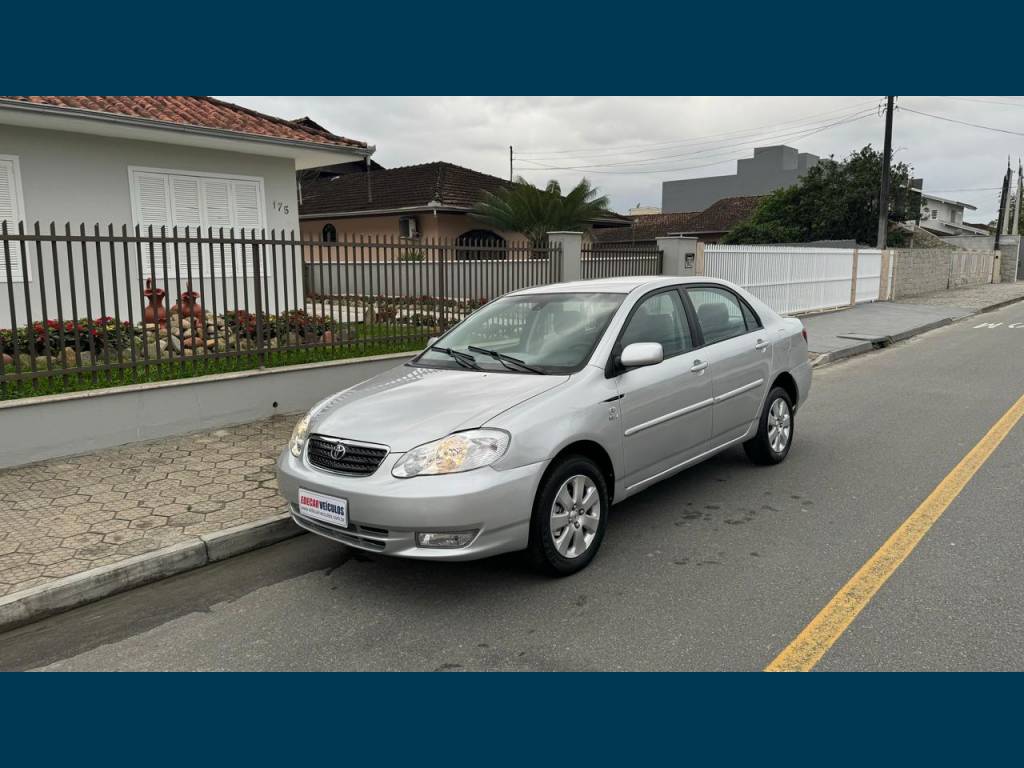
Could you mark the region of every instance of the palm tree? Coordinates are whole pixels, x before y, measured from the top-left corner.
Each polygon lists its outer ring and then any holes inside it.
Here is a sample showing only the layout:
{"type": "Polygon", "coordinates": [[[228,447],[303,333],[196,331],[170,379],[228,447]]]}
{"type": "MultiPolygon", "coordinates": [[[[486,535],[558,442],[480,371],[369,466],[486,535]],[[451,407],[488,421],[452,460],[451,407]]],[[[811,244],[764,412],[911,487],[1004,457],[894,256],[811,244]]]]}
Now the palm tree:
{"type": "Polygon", "coordinates": [[[535,248],[545,243],[547,231],[579,231],[595,218],[608,214],[608,199],[584,177],[567,195],[563,196],[558,182],[552,179],[542,190],[519,176],[514,185],[502,188],[495,192],[484,191],[482,198],[471,212],[472,216],[491,228],[522,233],[535,248]]]}

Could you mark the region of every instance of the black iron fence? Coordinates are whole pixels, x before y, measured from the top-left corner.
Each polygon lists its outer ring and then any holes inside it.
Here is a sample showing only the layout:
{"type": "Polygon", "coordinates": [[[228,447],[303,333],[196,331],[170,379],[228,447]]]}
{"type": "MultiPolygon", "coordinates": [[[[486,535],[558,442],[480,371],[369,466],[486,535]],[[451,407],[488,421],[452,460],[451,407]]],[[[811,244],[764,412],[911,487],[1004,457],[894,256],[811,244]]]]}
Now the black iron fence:
{"type": "Polygon", "coordinates": [[[558,281],[561,273],[560,250],[513,243],[425,241],[419,242],[363,238],[345,242],[303,241],[289,233],[215,230],[72,227],[8,231],[6,223],[0,228],[0,399],[267,366],[413,350],[484,303],[510,290],[558,281]]]}
{"type": "Polygon", "coordinates": [[[410,240],[374,237],[338,242],[309,241],[305,243],[306,292],[311,298],[381,295],[396,299],[432,296],[457,302],[487,301],[514,290],[556,282],[561,274],[557,248],[532,246],[527,243],[463,240],[424,239],[410,240]]]}
{"type": "Polygon", "coordinates": [[[584,245],[581,254],[581,278],[589,279],[618,276],[632,276],[659,275],[662,271],[662,252],[655,247],[633,246],[602,246],[598,244],[584,245]]]}

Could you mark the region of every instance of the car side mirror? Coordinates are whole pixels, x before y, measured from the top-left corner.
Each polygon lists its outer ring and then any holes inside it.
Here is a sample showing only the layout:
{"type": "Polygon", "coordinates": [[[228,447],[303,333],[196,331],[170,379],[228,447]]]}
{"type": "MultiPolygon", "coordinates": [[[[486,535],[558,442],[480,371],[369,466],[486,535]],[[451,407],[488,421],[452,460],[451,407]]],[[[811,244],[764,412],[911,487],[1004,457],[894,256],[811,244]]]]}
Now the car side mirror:
{"type": "Polygon", "coordinates": [[[662,362],[664,358],[662,344],[654,342],[631,343],[624,348],[620,356],[620,365],[625,369],[655,365],[662,362]]]}
{"type": "Polygon", "coordinates": [[[428,348],[432,346],[438,342],[439,341],[439,337],[435,336],[433,336],[428,339],[426,346],[428,348]]]}

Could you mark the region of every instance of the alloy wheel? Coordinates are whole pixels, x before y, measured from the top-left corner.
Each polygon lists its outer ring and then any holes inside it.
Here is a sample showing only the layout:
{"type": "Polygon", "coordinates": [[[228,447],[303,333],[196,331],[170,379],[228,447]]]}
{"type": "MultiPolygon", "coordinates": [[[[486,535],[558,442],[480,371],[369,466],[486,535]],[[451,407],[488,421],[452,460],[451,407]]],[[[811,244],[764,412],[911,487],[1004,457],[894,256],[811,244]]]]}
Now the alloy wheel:
{"type": "Polygon", "coordinates": [[[562,485],[553,502],[550,514],[550,532],[557,552],[564,557],[571,559],[578,557],[588,550],[594,539],[599,527],[601,511],[600,495],[594,481],[586,475],[578,474],[570,477],[562,485]]]}
{"type": "Polygon", "coordinates": [[[792,429],[792,419],[789,406],[784,399],[778,398],[771,404],[768,415],[768,439],[771,449],[778,454],[784,451],[790,440],[792,429]]]}

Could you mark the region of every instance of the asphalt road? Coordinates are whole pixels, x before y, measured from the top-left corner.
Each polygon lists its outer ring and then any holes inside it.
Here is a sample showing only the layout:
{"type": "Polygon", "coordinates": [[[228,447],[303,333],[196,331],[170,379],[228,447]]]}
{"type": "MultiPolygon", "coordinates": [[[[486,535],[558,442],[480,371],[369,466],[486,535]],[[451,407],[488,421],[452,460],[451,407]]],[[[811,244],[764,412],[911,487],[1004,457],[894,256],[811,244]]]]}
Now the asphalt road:
{"type": "MultiPolygon", "coordinates": [[[[753,467],[737,449],[675,477],[614,508],[600,556],[581,574],[557,581],[537,576],[515,555],[467,564],[419,563],[371,557],[309,535],[87,606],[0,636],[0,669],[125,670],[760,670],[786,646],[1024,392],[1024,303],[946,327],[898,345],[816,371],[813,395],[797,417],[796,442],[786,463],[774,468],[753,467]]],[[[817,666],[818,670],[903,669],[1024,669],[1024,426],[1020,422],[817,666]]]]}

